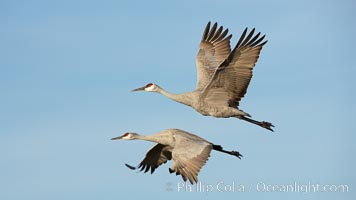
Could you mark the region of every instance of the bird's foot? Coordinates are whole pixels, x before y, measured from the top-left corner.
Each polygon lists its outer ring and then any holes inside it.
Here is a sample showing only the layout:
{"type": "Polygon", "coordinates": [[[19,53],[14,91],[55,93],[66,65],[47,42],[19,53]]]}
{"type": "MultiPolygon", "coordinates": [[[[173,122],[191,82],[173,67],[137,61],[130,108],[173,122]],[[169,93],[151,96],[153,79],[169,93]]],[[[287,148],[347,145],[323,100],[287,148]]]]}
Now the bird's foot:
{"type": "Polygon", "coordinates": [[[274,125],[272,123],[264,121],[261,122],[261,127],[265,128],[273,132],[275,131],[270,127],[274,127],[274,125]]]}
{"type": "Polygon", "coordinates": [[[242,154],[241,154],[237,151],[231,151],[231,155],[233,155],[239,158],[240,160],[242,156],[243,158],[242,154]]]}

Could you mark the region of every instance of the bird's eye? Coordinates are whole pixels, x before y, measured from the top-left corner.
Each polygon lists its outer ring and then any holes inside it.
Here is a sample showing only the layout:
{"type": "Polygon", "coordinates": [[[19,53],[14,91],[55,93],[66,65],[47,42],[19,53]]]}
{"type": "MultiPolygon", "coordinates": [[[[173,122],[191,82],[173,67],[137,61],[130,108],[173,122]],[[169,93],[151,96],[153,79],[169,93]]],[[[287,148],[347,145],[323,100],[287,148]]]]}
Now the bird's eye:
{"type": "Polygon", "coordinates": [[[125,137],[129,135],[129,133],[127,132],[122,136],[125,137]]]}
{"type": "Polygon", "coordinates": [[[145,87],[147,88],[153,85],[152,83],[148,83],[145,87]]]}

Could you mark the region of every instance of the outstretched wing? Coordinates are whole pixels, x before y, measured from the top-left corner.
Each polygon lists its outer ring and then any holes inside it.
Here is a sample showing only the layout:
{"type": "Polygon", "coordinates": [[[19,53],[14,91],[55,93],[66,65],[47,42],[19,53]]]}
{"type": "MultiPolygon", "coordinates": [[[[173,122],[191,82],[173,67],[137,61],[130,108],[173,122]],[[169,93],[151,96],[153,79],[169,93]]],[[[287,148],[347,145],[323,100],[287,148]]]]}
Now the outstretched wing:
{"type": "MultiPolygon", "coordinates": [[[[144,171],[144,173],[149,172],[147,171],[151,170],[151,175],[155,170],[155,169],[159,167],[162,164],[166,163],[167,161],[172,159],[171,147],[167,146],[168,145],[156,144],[148,151],[145,157],[141,162],[137,168],[141,169],[140,170],[140,171],[144,171]]],[[[126,164],[130,169],[136,169],[136,168],[126,164]]]]}
{"type": "Polygon", "coordinates": [[[266,35],[260,36],[260,32],[254,36],[255,28],[245,37],[247,32],[247,28],[246,28],[240,38],[237,44],[229,56],[224,61],[215,71],[210,81],[206,87],[203,92],[203,97],[208,101],[223,101],[227,103],[232,107],[237,107],[239,104],[239,102],[246,92],[249,84],[252,77],[252,71],[258,59],[261,49],[265,45],[267,41],[262,42],[265,36],[266,35]]]}
{"type": "Polygon", "coordinates": [[[180,138],[183,140],[176,144],[181,144],[175,147],[172,152],[172,156],[173,162],[172,166],[170,170],[171,173],[176,172],[177,175],[181,175],[184,181],[189,180],[191,184],[197,183],[198,179],[198,174],[203,166],[209,158],[212,147],[211,144],[204,141],[199,141],[191,140],[184,138],[180,138]]]}
{"type": "Polygon", "coordinates": [[[217,67],[225,60],[230,53],[231,49],[230,48],[230,40],[232,36],[231,34],[226,37],[228,33],[228,29],[223,30],[223,27],[221,26],[217,29],[217,23],[214,23],[213,27],[210,30],[210,21],[206,27],[203,34],[200,44],[198,53],[196,58],[197,74],[197,81],[196,90],[203,90],[206,85],[210,80],[217,67]]]}

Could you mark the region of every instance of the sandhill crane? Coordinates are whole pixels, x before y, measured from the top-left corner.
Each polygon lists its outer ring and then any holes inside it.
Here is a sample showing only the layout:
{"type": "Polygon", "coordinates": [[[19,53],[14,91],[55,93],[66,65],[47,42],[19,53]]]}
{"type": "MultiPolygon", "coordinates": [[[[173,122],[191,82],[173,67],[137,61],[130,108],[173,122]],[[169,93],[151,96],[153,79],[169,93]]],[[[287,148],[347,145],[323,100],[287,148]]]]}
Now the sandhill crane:
{"type": "Polygon", "coordinates": [[[173,159],[173,163],[169,171],[171,173],[176,173],[176,175],[181,175],[184,181],[189,180],[191,184],[197,183],[199,171],[209,158],[211,150],[214,150],[233,155],[241,159],[242,155],[236,151],[225,151],[220,145],[216,145],[198,136],[179,129],[167,129],[155,134],[146,136],[145,136],[130,132],[126,133],[121,136],[110,139],[115,140],[121,139],[124,140],[136,140],[134,139],[151,141],[157,143],[147,152],[145,157],[137,168],[127,164],[124,165],[133,170],[138,169],[146,173],[150,170],[152,174],[161,164],[165,163],[169,160],[173,159]]]}
{"type": "Polygon", "coordinates": [[[196,90],[180,94],[173,94],[163,89],[156,84],[150,83],[142,87],[132,90],[133,91],[139,91],[156,92],[166,96],[175,101],[184,104],[193,108],[198,112],[205,116],[212,116],[222,118],[235,117],[257,125],[272,131],[274,126],[269,122],[262,121],[262,122],[251,119],[249,114],[239,109],[238,110],[239,102],[244,96],[246,92],[252,76],[252,71],[258,59],[261,50],[267,41],[263,42],[265,35],[260,37],[260,33],[254,34],[255,28],[245,37],[247,33],[247,27],[243,32],[234,49],[230,51],[230,44],[231,34],[227,36],[228,29],[223,30],[222,26],[218,27],[216,22],[210,30],[210,21],[206,27],[201,40],[199,50],[196,58],[197,74],[197,79],[196,90]]]}

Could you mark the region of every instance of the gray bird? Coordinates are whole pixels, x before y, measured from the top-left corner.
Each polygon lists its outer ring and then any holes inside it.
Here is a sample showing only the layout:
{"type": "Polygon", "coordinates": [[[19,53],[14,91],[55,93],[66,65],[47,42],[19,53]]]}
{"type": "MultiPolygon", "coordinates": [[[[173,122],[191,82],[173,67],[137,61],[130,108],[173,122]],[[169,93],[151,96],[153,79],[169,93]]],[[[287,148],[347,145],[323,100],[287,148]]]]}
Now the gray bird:
{"type": "Polygon", "coordinates": [[[176,175],[181,175],[184,181],[189,180],[191,184],[198,183],[198,174],[202,167],[206,162],[210,156],[211,149],[232,155],[233,155],[241,159],[242,155],[236,151],[226,151],[220,145],[216,145],[198,136],[179,129],[167,129],[155,134],[146,136],[145,136],[130,132],[126,133],[121,136],[110,139],[115,140],[121,139],[124,140],[142,140],[151,141],[157,143],[147,152],[145,157],[137,167],[125,164],[127,167],[133,170],[138,169],[145,172],[151,171],[151,174],[162,164],[172,159],[173,161],[171,168],[169,168],[169,173],[176,173],[176,175]]]}
{"type": "Polygon", "coordinates": [[[243,32],[234,49],[231,52],[230,45],[231,34],[227,36],[228,29],[223,30],[222,26],[218,27],[216,22],[210,30],[210,21],[206,27],[201,40],[199,50],[196,58],[197,74],[197,79],[196,90],[180,94],[173,94],[163,89],[156,84],[150,83],[142,87],[132,90],[133,91],[138,91],[157,92],[177,102],[184,104],[193,108],[198,112],[205,116],[212,116],[222,118],[235,117],[257,125],[272,131],[272,123],[263,121],[261,122],[250,118],[251,116],[238,108],[240,100],[244,97],[252,76],[252,71],[258,59],[261,50],[267,41],[263,41],[266,35],[260,37],[260,33],[254,35],[255,29],[252,29],[247,36],[247,27],[243,32]]]}

